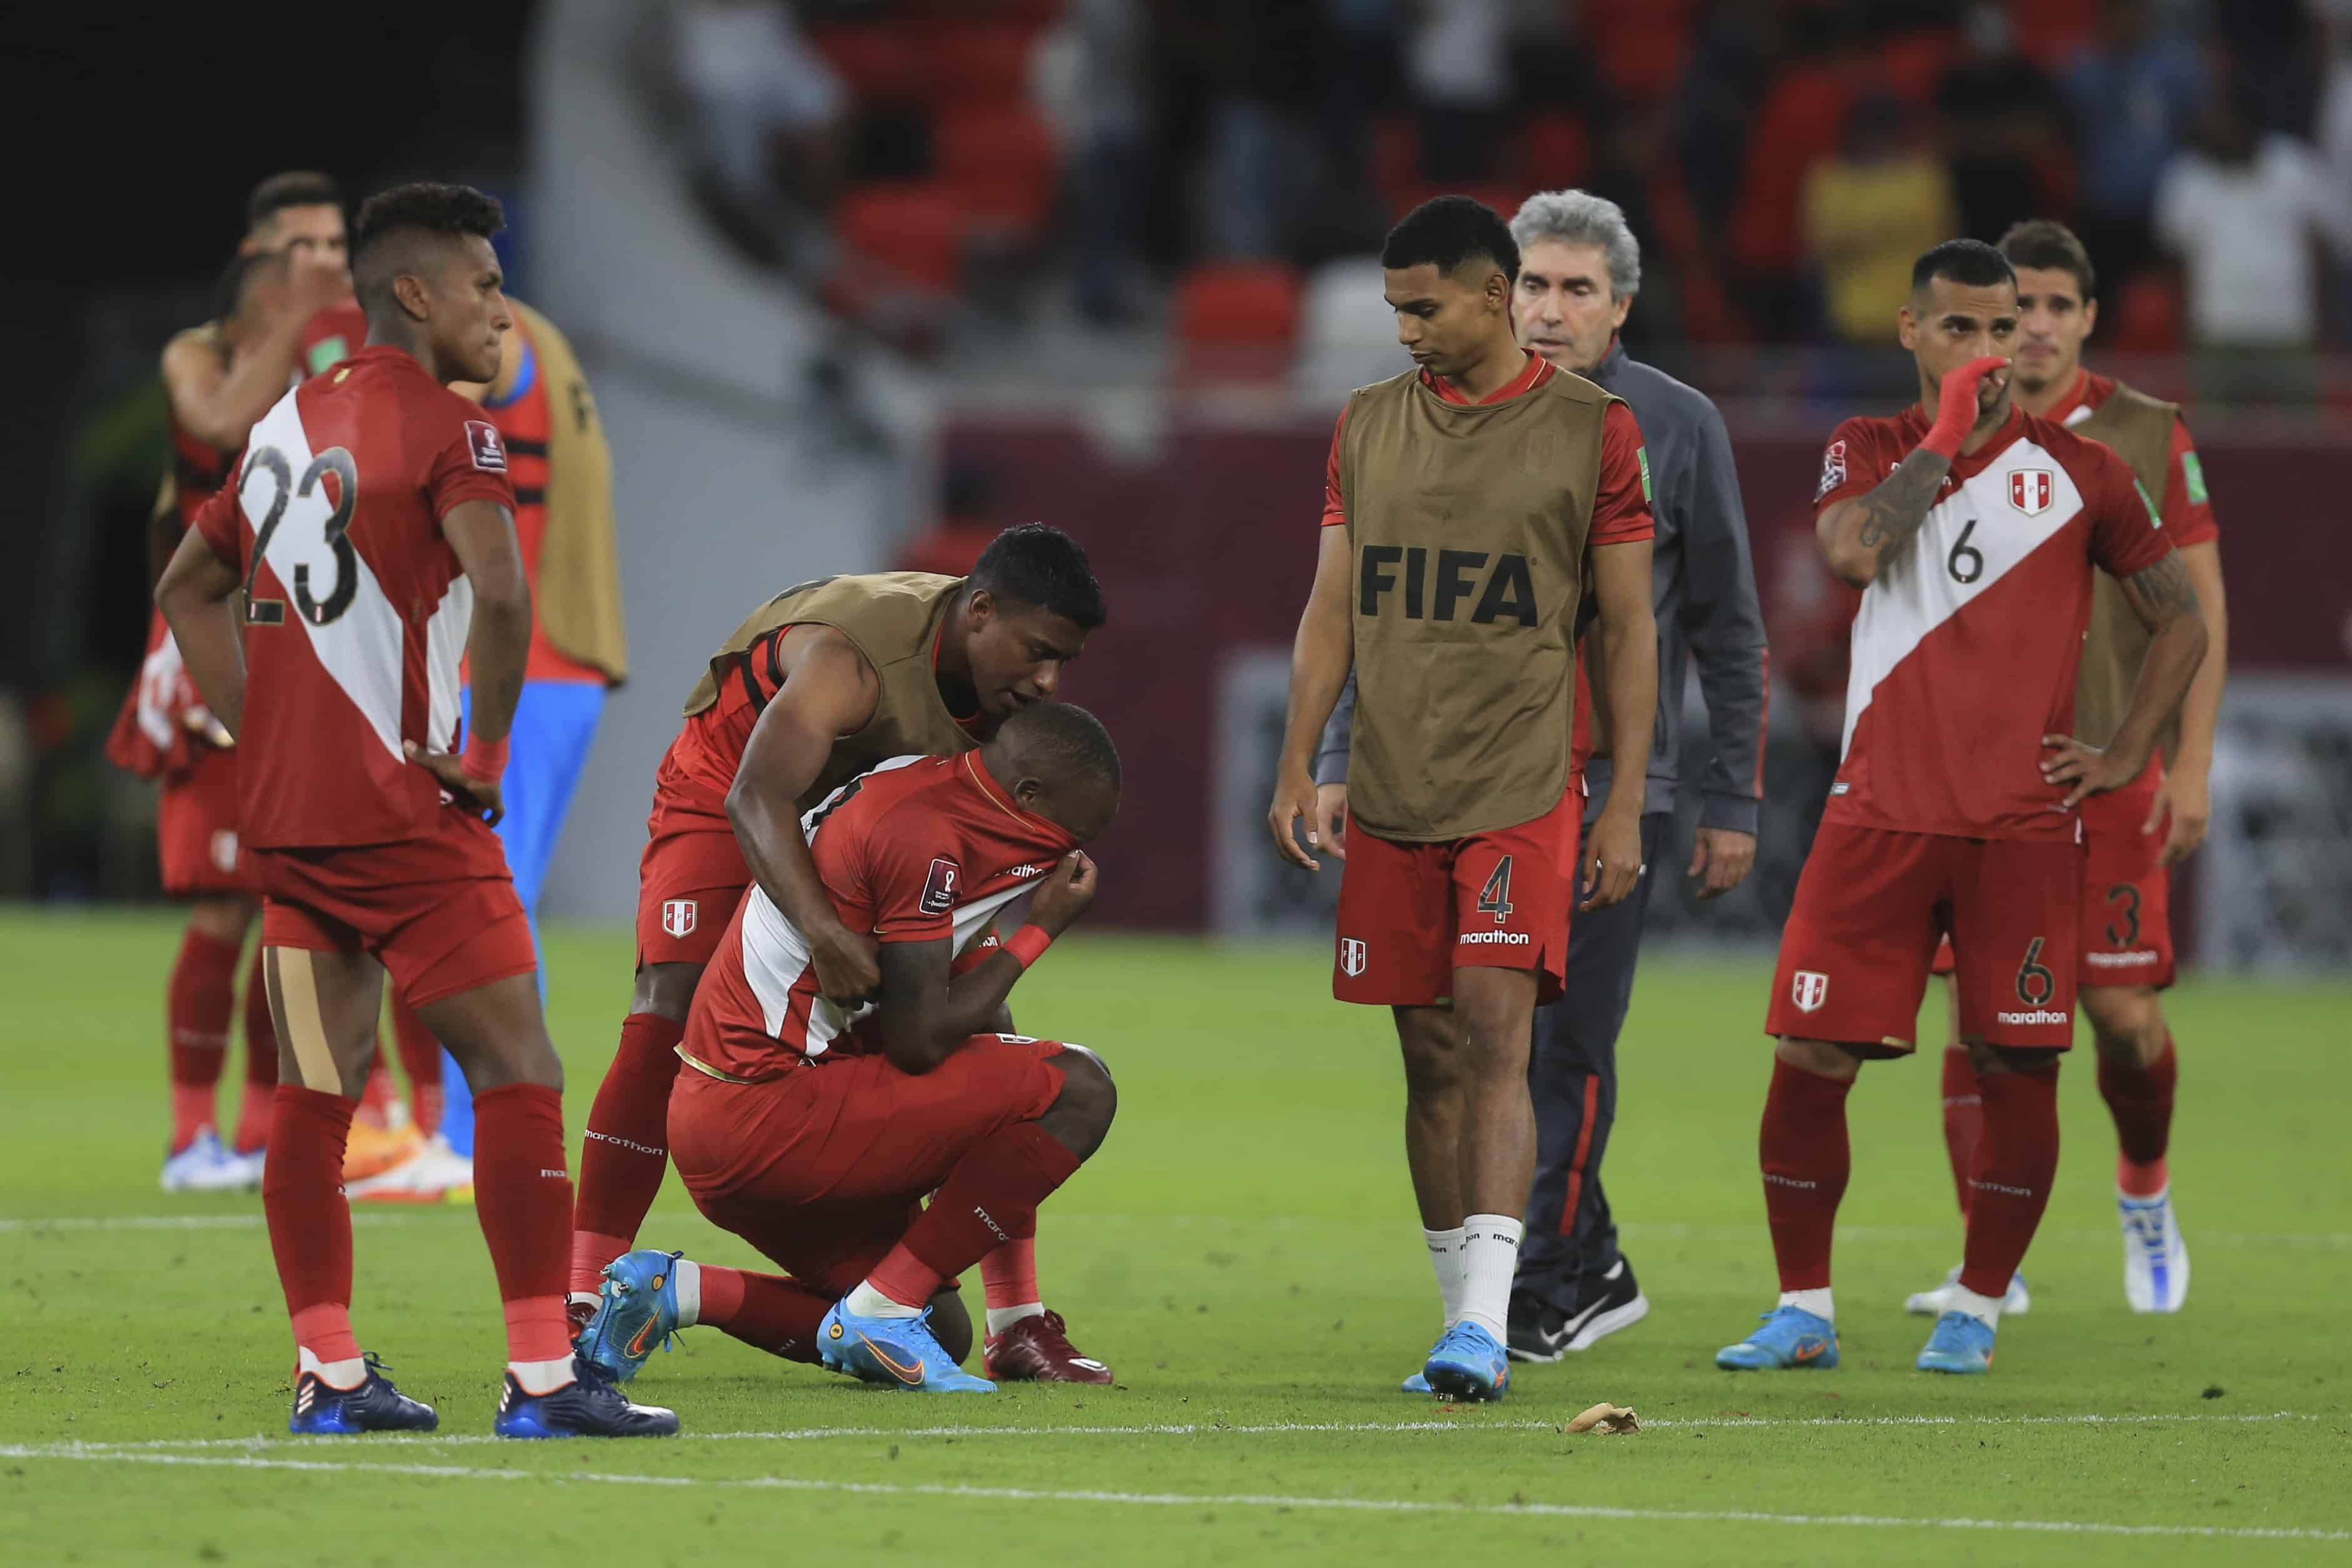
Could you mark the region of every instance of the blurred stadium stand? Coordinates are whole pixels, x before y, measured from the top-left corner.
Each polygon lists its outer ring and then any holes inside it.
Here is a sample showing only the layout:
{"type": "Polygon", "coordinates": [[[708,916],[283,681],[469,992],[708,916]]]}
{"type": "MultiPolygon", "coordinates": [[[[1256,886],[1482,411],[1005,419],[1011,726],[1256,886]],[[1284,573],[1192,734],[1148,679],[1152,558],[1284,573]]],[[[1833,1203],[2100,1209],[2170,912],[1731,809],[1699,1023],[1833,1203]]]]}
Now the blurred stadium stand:
{"type": "MultiPolygon", "coordinates": [[[[1813,559],[1807,521],[1820,440],[1845,413],[1890,409],[1914,395],[1905,355],[1832,331],[1832,270],[1807,248],[1806,194],[1826,169],[1907,158],[1974,233],[2037,211],[2075,221],[2103,268],[2097,368],[2189,405],[2225,535],[2237,674],[2216,778],[2245,808],[2194,868],[2200,952],[2215,962],[2351,953],[2352,755],[2323,714],[2352,710],[2352,569],[2339,502],[2352,426],[2352,0],[544,0],[514,57],[482,65],[518,96],[519,147],[459,162],[427,134],[341,171],[355,188],[425,170],[480,179],[518,194],[519,291],[566,326],[582,352],[614,441],[636,678],[611,707],[547,893],[551,912],[617,919],[629,910],[651,770],[709,647],[763,594],[824,572],[958,561],[999,524],[1040,516],[1086,540],[1112,590],[1113,623],[1068,689],[1113,722],[1139,787],[1107,849],[1103,916],[1141,925],[1257,930],[1298,919],[1297,892],[1221,862],[1228,796],[1261,810],[1266,659],[1286,646],[1306,580],[1325,446],[1345,391],[1402,369],[1374,258],[1385,224],[1430,193],[1465,189],[1508,211],[1531,190],[1580,183],[1623,204],[1645,250],[1628,348],[1717,398],[1737,444],[1780,678],[1765,868],[1738,905],[1696,915],[1664,886],[1653,917],[1706,933],[1769,933],[1809,834],[1842,693],[1844,600],[1813,559]],[[2186,158],[2220,156],[2225,108],[2308,159],[2343,205],[2281,217],[2271,243],[2314,250],[2309,341],[2260,350],[2199,336],[2193,257],[2162,248],[2152,205],[2186,158]]],[[[193,319],[215,258],[81,299],[83,376],[43,464],[62,593],[6,638],[0,766],[0,891],[121,897],[147,886],[139,793],[100,775],[95,736],[138,655],[136,548],[121,532],[159,456],[123,435],[169,329],[193,319]]],[[[311,157],[296,146],[219,174],[224,210],[257,173],[311,157]]]]}

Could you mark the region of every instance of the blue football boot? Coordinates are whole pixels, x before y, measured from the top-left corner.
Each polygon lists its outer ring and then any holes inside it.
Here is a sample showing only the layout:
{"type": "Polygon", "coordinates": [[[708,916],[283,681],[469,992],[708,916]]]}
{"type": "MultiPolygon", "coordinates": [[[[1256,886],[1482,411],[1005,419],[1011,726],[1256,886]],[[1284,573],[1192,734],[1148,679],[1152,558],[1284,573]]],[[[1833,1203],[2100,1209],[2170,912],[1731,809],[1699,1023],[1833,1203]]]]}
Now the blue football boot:
{"type": "Polygon", "coordinates": [[[1839,1343],[1832,1322],[1794,1306],[1782,1306],[1760,1318],[1764,1326],[1743,1341],[1718,1351],[1715,1364],[1727,1370],[1833,1369],[1839,1363],[1839,1343]]]}
{"type": "Polygon", "coordinates": [[[1990,1371],[1995,1345],[1995,1331],[1969,1314],[1948,1310],[1938,1318],[1928,1340],[1916,1360],[1917,1370],[1957,1374],[1983,1373],[1990,1371]]]}
{"type": "Polygon", "coordinates": [[[599,1304],[593,1316],[574,1342],[575,1352],[618,1384],[633,1378],[657,1344],[667,1349],[677,1329],[678,1310],[673,1265],[684,1255],[641,1248],[628,1253],[604,1267],[599,1304]]]}
{"type": "Polygon", "coordinates": [[[1503,1398],[1509,1380],[1509,1358],[1505,1344],[1481,1325],[1465,1320],[1449,1328],[1432,1351],[1423,1373],[1433,1394],[1458,1400],[1481,1402],[1503,1398]]]}
{"type": "Polygon", "coordinates": [[[665,1408],[636,1405],[626,1399],[605,1372],[583,1357],[574,1356],[574,1381],[546,1394],[526,1394],[510,1371],[506,1373],[493,1430],[497,1436],[511,1438],[561,1438],[581,1436],[658,1436],[677,1435],[680,1422],[674,1412],[665,1408]]]}
{"type": "Polygon", "coordinates": [[[1401,1383],[1399,1391],[1409,1394],[1424,1395],[1432,1394],[1433,1391],[1424,1373],[1417,1371],[1401,1383]]]}
{"type": "Polygon", "coordinates": [[[350,1435],[376,1431],[429,1432],[437,1428],[437,1414],[433,1407],[402,1394],[383,1373],[383,1363],[372,1352],[362,1358],[367,1372],[362,1383],[344,1391],[325,1384],[316,1372],[301,1371],[298,1376],[296,1397],[288,1429],[295,1435],[350,1435]]]}
{"type": "Polygon", "coordinates": [[[929,1307],[910,1318],[862,1317],[849,1311],[845,1300],[831,1308],[821,1321],[818,1344],[822,1364],[829,1370],[848,1373],[866,1382],[922,1393],[996,1392],[995,1383],[965,1373],[938,1342],[929,1327],[929,1307]]]}

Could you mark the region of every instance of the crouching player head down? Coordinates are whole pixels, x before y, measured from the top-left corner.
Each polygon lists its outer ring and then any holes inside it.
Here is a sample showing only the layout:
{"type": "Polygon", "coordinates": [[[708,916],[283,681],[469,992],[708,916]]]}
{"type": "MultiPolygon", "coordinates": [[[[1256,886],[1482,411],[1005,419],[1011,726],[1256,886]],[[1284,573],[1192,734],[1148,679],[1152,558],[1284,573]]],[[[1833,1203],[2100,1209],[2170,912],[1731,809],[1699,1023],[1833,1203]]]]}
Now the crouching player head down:
{"type": "Polygon", "coordinates": [[[994,1384],[959,1370],[973,1337],[955,1279],[977,1265],[988,1288],[990,1375],[1109,1382],[1108,1370],[1077,1353],[1037,1297],[1034,1247],[1038,1206],[1102,1143],[1115,1111],[1116,1089],[1099,1058],[1083,1047],[1013,1034],[1005,1000],[1020,977],[1092,901],[1097,873],[1079,847],[1109,826],[1121,791],[1118,756],[1103,727],[1081,708],[1043,701],[1011,715],[986,747],[951,757],[899,757],[850,781],[801,820],[814,862],[844,924],[879,942],[879,987],[870,1001],[845,1010],[822,994],[805,939],[761,885],[747,891],[694,999],[668,1120],[671,1158],[703,1214],[783,1267],[788,1278],[704,1265],[650,1249],[629,1253],[608,1268],[598,1313],[581,1342],[591,1359],[626,1378],[673,1328],[706,1324],[778,1355],[915,1391],[992,1391],[994,1384]],[[1026,923],[1000,942],[997,919],[1014,900],[1034,893],[1026,923]]]}

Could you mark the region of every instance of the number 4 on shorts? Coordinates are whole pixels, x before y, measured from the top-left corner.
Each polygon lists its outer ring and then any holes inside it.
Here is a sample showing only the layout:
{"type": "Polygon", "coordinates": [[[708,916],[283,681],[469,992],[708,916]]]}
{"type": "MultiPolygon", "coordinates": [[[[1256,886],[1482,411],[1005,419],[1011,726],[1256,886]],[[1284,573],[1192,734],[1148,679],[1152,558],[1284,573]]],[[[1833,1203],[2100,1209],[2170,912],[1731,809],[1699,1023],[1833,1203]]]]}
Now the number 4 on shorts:
{"type": "Polygon", "coordinates": [[[1495,869],[1483,886],[1476,907],[1478,913],[1492,913],[1497,925],[1503,925],[1515,909],[1508,896],[1513,866],[1513,857],[1507,855],[1501,858],[1495,869]]]}

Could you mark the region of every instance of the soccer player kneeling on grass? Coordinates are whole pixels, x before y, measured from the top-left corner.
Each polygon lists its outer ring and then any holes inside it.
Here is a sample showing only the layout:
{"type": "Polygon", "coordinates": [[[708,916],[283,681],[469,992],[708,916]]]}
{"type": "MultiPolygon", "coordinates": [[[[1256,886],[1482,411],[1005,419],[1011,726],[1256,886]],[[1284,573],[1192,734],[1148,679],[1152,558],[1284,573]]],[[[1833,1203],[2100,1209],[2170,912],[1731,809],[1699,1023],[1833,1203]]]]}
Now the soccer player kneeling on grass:
{"type": "Polygon", "coordinates": [[[693,1000],[667,1122],[672,1161],[703,1214],[782,1266],[789,1278],[701,1264],[654,1249],[631,1251],[605,1269],[598,1312],[581,1337],[583,1354],[616,1378],[629,1377],[673,1329],[705,1323],[771,1352],[911,1391],[992,1391],[995,1384],[959,1369],[972,1335],[954,1279],[977,1266],[987,1287],[990,1377],[1109,1383],[1109,1370],[1077,1353],[1039,1299],[1034,1247],[1038,1207],[1102,1142],[1117,1097],[1101,1060],[1082,1047],[1002,1033],[1007,996],[1023,973],[1091,903],[1097,874],[1078,847],[1109,826],[1120,796],[1119,760],[1106,731],[1085,710],[1048,700],[1021,708],[979,752],[895,759],[846,783],[799,823],[824,888],[847,929],[878,941],[879,985],[872,1003],[845,1009],[824,994],[807,938],[766,890],[779,847],[755,833],[747,847],[757,881],[737,909],[693,1000]],[[1034,888],[1030,921],[1000,945],[991,934],[999,910],[1034,888]]]}

